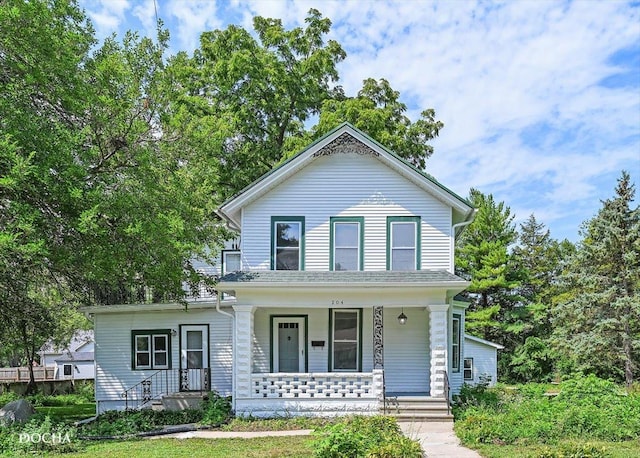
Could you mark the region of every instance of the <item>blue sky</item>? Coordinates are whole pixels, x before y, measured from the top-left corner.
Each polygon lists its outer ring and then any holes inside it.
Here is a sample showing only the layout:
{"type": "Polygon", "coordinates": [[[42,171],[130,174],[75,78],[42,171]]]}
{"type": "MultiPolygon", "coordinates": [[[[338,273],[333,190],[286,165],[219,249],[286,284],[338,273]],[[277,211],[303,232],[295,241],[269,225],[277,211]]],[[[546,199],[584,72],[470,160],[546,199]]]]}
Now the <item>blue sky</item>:
{"type": "MultiPolygon", "coordinates": [[[[334,23],[329,37],[339,41],[348,55],[339,68],[342,85],[348,95],[355,95],[365,78],[387,78],[409,108],[409,117],[415,120],[422,109],[433,108],[445,127],[433,144],[435,150],[426,170],[447,186],[464,197],[472,186],[509,204],[519,224],[532,213],[550,228],[552,237],[577,241],[579,224],[595,215],[603,199],[610,198],[622,170],[628,170],[637,186],[640,181],[640,2],[583,0],[575,1],[520,0],[500,2],[470,1],[370,1],[348,0],[301,1],[243,0],[221,1],[185,0],[156,0],[157,12],[171,33],[171,53],[197,48],[200,32],[237,24],[250,30],[254,15],[281,19],[287,28],[302,25],[308,9],[315,8],[334,23]]],[[[98,38],[132,29],[154,37],[155,11],[153,0],[78,0],[94,23],[98,38]]]]}

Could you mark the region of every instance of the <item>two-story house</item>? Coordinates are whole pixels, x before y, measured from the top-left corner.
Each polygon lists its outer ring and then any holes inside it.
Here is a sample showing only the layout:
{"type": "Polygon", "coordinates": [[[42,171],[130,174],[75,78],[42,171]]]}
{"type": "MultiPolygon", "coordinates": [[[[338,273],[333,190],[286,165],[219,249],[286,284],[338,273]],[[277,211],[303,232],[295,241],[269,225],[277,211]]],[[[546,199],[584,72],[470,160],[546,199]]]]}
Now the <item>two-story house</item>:
{"type": "Polygon", "coordinates": [[[347,123],[343,124],[224,203],[217,212],[239,236],[220,256],[218,295],[193,299],[186,310],[180,303],[128,304],[87,308],[95,324],[96,392],[98,411],[139,406],[174,392],[213,390],[232,397],[234,409],[238,415],[328,414],[377,413],[384,399],[393,399],[397,407],[403,399],[443,400],[463,385],[465,304],[452,299],[469,284],[454,274],[454,240],[475,214],[471,204],[347,123]]]}

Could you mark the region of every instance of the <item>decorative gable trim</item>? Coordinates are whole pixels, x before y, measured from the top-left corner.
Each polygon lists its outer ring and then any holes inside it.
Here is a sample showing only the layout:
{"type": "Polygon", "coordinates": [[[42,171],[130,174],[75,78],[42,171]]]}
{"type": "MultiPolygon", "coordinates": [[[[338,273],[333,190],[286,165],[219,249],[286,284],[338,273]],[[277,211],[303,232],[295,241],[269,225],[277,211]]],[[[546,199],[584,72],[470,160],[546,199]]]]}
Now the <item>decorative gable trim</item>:
{"type": "Polygon", "coordinates": [[[375,157],[379,157],[380,153],[355,138],[348,132],[344,132],[331,142],[318,150],[312,155],[314,158],[324,156],[330,156],[336,154],[348,154],[350,153],[375,157]]]}

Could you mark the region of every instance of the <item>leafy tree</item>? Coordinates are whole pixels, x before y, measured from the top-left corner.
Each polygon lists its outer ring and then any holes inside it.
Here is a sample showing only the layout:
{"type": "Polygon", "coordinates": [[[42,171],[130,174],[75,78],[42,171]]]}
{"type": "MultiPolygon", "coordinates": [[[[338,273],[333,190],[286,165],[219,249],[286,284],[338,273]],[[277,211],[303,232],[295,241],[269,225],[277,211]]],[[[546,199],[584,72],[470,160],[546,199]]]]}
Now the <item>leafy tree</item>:
{"type": "Polygon", "coordinates": [[[318,124],[313,128],[309,138],[293,137],[291,142],[287,147],[291,152],[295,152],[311,140],[319,138],[340,124],[346,121],[365,132],[386,147],[418,168],[424,169],[428,158],[433,154],[433,147],[427,143],[438,135],[444,123],[435,120],[435,111],[431,109],[424,110],[418,120],[413,122],[406,116],[407,106],[400,101],[400,93],[392,88],[387,80],[366,78],[356,97],[337,97],[324,100],[320,112],[318,124]]]}
{"type": "Polygon", "coordinates": [[[288,136],[303,135],[305,123],[311,115],[318,113],[323,101],[341,94],[341,87],[332,85],[339,80],[336,65],[347,56],[337,41],[323,39],[330,29],[331,21],[322,17],[319,11],[311,8],[305,21],[307,26],[284,30],[281,20],[255,17],[253,23],[257,39],[244,29],[233,25],[224,30],[207,31],[201,35],[201,45],[190,60],[182,52],[171,60],[170,71],[174,78],[175,85],[183,90],[180,106],[185,117],[203,129],[222,128],[226,138],[220,148],[211,151],[210,160],[217,164],[219,192],[227,198],[269,170],[282,159],[284,142],[288,136]],[[216,120],[222,125],[216,126],[216,120]]]}
{"type": "Polygon", "coordinates": [[[623,171],[615,190],[615,197],[604,201],[597,215],[583,224],[580,233],[583,237],[562,278],[573,291],[573,296],[566,302],[558,305],[554,312],[555,333],[555,343],[558,349],[574,363],[574,369],[596,372],[604,377],[616,376],[624,380],[628,387],[632,384],[636,376],[640,359],[637,352],[640,345],[640,207],[632,207],[635,190],[628,173],[623,171]]]}

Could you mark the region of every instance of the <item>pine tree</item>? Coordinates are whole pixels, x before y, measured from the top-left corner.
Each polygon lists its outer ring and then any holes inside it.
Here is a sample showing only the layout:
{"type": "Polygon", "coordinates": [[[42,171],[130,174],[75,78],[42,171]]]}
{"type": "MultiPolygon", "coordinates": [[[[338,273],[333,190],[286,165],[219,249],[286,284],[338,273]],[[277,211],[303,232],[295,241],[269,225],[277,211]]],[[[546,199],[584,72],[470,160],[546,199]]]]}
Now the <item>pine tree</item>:
{"type": "Polygon", "coordinates": [[[562,279],[573,289],[570,299],[555,309],[554,343],[577,369],[595,372],[604,377],[616,376],[624,380],[627,386],[631,385],[637,373],[639,359],[637,351],[640,341],[640,207],[631,208],[635,190],[628,173],[623,171],[615,191],[615,197],[604,201],[602,207],[594,218],[584,223],[581,230],[582,240],[562,279]]]}

